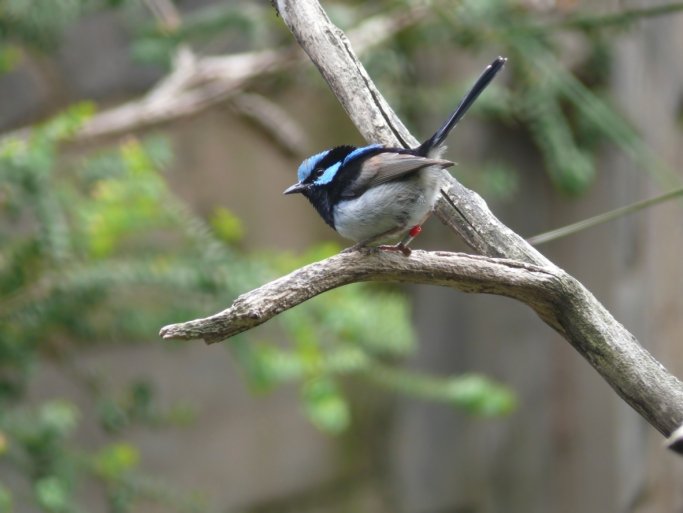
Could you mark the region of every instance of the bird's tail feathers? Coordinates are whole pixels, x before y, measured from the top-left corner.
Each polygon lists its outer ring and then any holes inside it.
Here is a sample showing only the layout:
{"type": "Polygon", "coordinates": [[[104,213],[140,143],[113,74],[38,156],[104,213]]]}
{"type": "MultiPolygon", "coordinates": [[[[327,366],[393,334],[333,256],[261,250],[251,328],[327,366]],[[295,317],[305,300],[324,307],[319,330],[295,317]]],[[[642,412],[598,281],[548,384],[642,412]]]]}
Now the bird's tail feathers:
{"type": "Polygon", "coordinates": [[[477,80],[474,85],[464,97],[448,119],[431,137],[420,145],[416,150],[417,154],[424,156],[432,156],[434,151],[440,148],[450,132],[461,119],[478,97],[489,84],[506,63],[507,58],[501,57],[497,57],[483,72],[477,80]]]}

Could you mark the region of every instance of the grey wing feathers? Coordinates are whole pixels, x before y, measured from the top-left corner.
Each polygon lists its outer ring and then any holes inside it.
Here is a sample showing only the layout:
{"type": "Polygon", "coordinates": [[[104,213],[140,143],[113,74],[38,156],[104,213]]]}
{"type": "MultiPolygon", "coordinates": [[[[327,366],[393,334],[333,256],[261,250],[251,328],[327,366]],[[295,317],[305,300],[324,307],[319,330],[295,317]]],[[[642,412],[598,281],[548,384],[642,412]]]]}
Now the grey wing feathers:
{"type": "Polygon", "coordinates": [[[394,180],[428,166],[437,166],[443,169],[455,165],[451,161],[440,159],[436,159],[407,154],[386,152],[388,153],[381,153],[369,158],[362,163],[360,174],[351,187],[342,195],[345,197],[353,197],[361,194],[370,188],[389,181],[394,180]]]}

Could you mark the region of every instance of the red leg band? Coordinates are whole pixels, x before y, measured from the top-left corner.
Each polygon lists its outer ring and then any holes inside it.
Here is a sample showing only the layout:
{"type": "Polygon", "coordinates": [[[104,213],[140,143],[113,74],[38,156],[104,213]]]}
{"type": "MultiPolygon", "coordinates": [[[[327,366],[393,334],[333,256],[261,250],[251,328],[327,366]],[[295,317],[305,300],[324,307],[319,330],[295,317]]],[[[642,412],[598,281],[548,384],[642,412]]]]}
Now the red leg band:
{"type": "Polygon", "coordinates": [[[409,233],[410,237],[415,237],[421,233],[422,229],[420,225],[416,225],[410,229],[409,233]]]}

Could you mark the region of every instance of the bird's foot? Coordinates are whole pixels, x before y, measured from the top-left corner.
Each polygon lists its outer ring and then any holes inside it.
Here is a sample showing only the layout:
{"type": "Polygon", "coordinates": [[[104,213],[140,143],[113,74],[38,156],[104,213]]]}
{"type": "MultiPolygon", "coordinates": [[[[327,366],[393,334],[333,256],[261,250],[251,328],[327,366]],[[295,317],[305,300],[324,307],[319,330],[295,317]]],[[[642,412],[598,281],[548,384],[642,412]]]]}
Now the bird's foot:
{"type": "Polygon", "coordinates": [[[408,246],[412,241],[415,237],[421,233],[422,229],[420,225],[414,225],[409,231],[402,241],[395,245],[383,245],[379,246],[379,249],[389,251],[398,251],[402,252],[406,256],[411,256],[411,250],[408,246]]]}
{"type": "Polygon", "coordinates": [[[399,251],[406,256],[410,256],[412,251],[408,246],[416,236],[420,234],[422,230],[421,225],[414,225],[408,232],[403,239],[398,244],[392,245],[382,245],[376,246],[370,245],[375,241],[384,239],[393,234],[394,230],[383,233],[378,236],[360,242],[343,250],[342,253],[349,253],[358,251],[368,254],[373,254],[380,250],[387,251],[399,251]]]}
{"type": "Polygon", "coordinates": [[[389,251],[400,251],[405,256],[411,256],[411,249],[402,242],[395,245],[381,245],[376,247],[380,250],[389,251]]]}

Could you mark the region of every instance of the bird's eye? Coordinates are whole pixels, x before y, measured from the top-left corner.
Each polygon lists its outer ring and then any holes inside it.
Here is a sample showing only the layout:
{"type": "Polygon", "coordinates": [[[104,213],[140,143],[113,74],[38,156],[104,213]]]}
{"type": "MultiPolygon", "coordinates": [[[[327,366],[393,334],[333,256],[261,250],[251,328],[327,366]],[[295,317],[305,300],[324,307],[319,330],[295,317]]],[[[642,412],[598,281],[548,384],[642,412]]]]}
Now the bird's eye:
{"type": "Polygon", "coordinates": [[[312,175],[311,175],[314,180],[318,178],[323,174],[324,170],[323,168],[317,168],[313,170],[312,175]]]}

